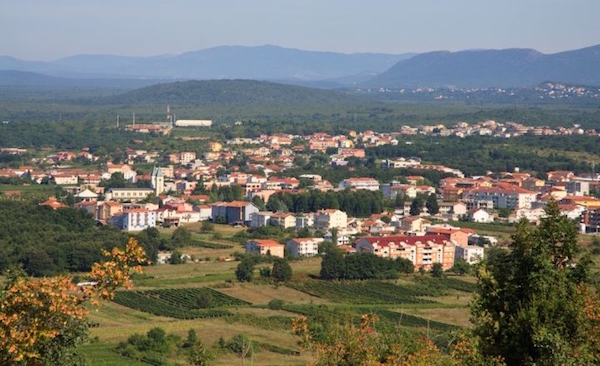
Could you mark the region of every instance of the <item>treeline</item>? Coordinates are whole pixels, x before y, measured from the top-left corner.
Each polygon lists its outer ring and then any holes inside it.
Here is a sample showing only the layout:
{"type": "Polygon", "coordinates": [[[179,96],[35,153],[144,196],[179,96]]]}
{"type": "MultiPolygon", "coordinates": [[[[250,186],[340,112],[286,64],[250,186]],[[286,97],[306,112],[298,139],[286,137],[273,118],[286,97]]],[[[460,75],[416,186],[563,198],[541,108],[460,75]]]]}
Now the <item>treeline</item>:
{"type": "MultiPolygon", "coordinates": [[[[375,161],[375,157],[372,158],[362,161],[358,159],[350,159],[348,166],[340,167],[334,167],[309,163],[301,167],[297,168],[286,169],[285,175],[297,177],[303,174],[315,174],[315,171],[322,176],[324,180],[330,181],[334,186],[343,180],[354,177],[370,177],[375,179],[382,183],[388,183],[393,180],[399,180],[403,177],[414,175],[422,176],[436,186],[441,179],[454,176],[453,174],[432,170],[427,170],[407,168],[389,169],[381,168],[375,161]]],[[[457,166],[448,164],[449,167],[455,168],[457,166]]],[[[400,157],[405,155],[396,155],[400,157]]]]}
{"type": "Polygon", "coordinates": [[[343,256],[341,252],[336,248],[329,248],[324,251],[320,274],[320,278],[324,280],[355,280],[378,279],[393,279],[398,278],[401,273],[408,274],[414,272],[414,265],[409,259],[400,258],[395,260],[383,258],[370,253],[358,253],[354,255],[343,256]]]}
{"type": "Polygon", "coordinates": [[[338,209],[345,212],[350,216],[357,217],[367,217],[375,213],[382,213],[384,206],[384,198],[381,191],[355,190],[346,189],[338,192],[322,192],[318,190],[309,190],[304,193],[289,193],[287,192],[274,194],[269,199],[266,209],[272,211],[294,212],[295,213],[315,212],[322,209],[338,209]]]}
{"type": "MultiPolygon", "coordinates": [[[[95,220],[86,211],[69,208],[53,209],[47,206],[40,206],[34,201],[1,201],[0,206],[0,216],[2,220],[0,227],[0,273],[16,265],[21,265],[28,274],[35,276],[49,276],[69,272],[86,272],[90,270],[93,263],[103,261],[102,250],[110,250],[115,247],[124,248],[129,236],[119,230],[106,227],[98,227],[95,220]]],[[[135,236],[146,251],[149,259],[155,263],[160,246],[165,247],[164,239],[159,239],[158,230],[144,231],[135,236]]]]}
{"type": "Polygon", "coordinates": [[[367,157],[377,159],[394,159],[400,157],[410,158],[417,155],[425,162],[440,164],[459,169],[466,175],[482,175],[488,170],[496,172],[503,171],[513,172],[517,167],[522,171],[536,171],[540,177],[544,177],[547,171],[556,170],[569,170],[577,173],[590,171],[592,166],[588,163],[563,153],[567,151],[583,152],[588,147],[590,153],[600,154],[597,140],[591,137],[573,136],[524,136],[507,139],[494,137],[474,136],[465,138],[451,137],[417,137],[410,137],[411,144],[401,143],[395,146],[389,145],[366,149],[367,157]]]}
{"type": "Polygon", "coordinates": [[[33,148],[38,149],[45,147],[53,147],[58,150],[76,150],[87,146],[93,154],[102,155],[122,151],[132,140],[147,141],[157,139],[153,135],[136,133],[114,128],[106,122],[89,122],[73,121],[51,122],[47,121],[41,122],[20,121],[7,124],[0,124],[0,146],[5,147],[33,148]]]}

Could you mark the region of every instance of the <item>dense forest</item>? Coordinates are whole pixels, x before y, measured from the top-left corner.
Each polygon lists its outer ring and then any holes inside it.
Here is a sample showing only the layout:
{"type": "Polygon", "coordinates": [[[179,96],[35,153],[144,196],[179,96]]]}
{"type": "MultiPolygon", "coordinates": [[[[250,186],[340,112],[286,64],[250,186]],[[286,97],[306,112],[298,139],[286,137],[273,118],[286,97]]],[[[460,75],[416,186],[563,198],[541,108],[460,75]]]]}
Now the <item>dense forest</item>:
{"type": "MultiPolygon", "coordinates": [[[[69,272],[85,272],[90,270],[92,264],[102,260],[102,249],[109,250],[115,247],[124,247],[129,236],[119,230],[105,227],[97,227],[96,222],[86,211],[69,208],[53,209],[47,206],[39,206],[36,202],[18,201],[4,201],[0,206],[0,216],[2,220],[0,227],[0,273],[17,264],[22,265],[26,272],[35,276],[47,276],[69,272]]],[[[139,232],[136,237],[148,254],[149,258],[154,262],[161,242],[156,229],[139,232]]]]}

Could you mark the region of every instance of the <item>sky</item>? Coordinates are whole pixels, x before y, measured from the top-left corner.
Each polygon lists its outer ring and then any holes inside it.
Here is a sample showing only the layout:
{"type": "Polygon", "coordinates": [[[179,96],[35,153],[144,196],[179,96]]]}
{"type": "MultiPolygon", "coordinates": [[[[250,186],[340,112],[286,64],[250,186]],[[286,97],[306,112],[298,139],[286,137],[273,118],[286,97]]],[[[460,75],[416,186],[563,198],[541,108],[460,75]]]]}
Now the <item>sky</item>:
{"type": "Polygon", "coordinates": [[[0,5],[0,54],[33,61],[48,61],[79,54],[106,54],[136,56],[176,54],[223,45],[255,46],[269,44],[298,49],[349,53],[374,52],[394,54],[443,50],[532,48],[544,53],[552,53],[600,44],[600,0],[307,0],[303,1],[285,0],[73,0],[1,0],[0,5]]]}

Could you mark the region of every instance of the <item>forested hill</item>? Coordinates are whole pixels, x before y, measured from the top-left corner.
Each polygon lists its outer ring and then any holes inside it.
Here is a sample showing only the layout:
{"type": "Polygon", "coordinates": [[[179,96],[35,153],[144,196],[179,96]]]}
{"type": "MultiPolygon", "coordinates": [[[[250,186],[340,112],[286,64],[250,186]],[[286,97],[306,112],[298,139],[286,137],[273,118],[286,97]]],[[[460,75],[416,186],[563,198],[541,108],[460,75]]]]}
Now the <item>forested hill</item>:
{"type": "Polygon", "coordinates": [[[335,91],[329,91],[289,85],[250,80],[210,80],[208,81],[191,81],[159,84],[142,88],[113,97],[108,97],[98,101],[103,104],[162,105],[168,103],[179,105],[210,106],[233,105],[285,105],[346,104],[363,102],[363,99],[335,91]]]}
{"type": "Polygon", "coordinates": [[[460,88],[517,87],[536,85],[549,80],[563,83],[589,85],[600,85],[600,44],[582,49],[551,54],[543,54],[531,49],[482,50],[451,52],[444,51],[425,53],[399,62],[390,69],[364,84],[371,87],[402,88],[445,87],[451,86],[460,88]]]}

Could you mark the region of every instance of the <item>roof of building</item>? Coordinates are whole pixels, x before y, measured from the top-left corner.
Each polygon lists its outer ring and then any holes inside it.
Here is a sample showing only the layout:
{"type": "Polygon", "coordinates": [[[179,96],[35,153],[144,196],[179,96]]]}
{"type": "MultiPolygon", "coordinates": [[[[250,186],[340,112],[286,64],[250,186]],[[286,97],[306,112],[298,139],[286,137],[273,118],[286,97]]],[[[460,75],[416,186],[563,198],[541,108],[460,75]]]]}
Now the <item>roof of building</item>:
{"type": "Polygon", "coordinates": [[[391,245],[389,244],[402,245],[416,245],[421,244],[426,245],[431,243],[441,245],[448,244],[452,243],[444,237],[439,235],[425,235],[421,236],[401,235],[395,235],[397,236],[375,237],[364,237],[359,239],[358,242],[362,241],[366,241],[370,244],[373,245],[373,244],[384,247],[391,245]]]}
{"type": "Polygon", "coordinates": [[[250,240],[246,243],[253,242],[254,242],[264,247],[272,247],[283,246],[283,244],[281,244],[273,240],[269,239],[252,239],[254,240],[250,240]]]}

